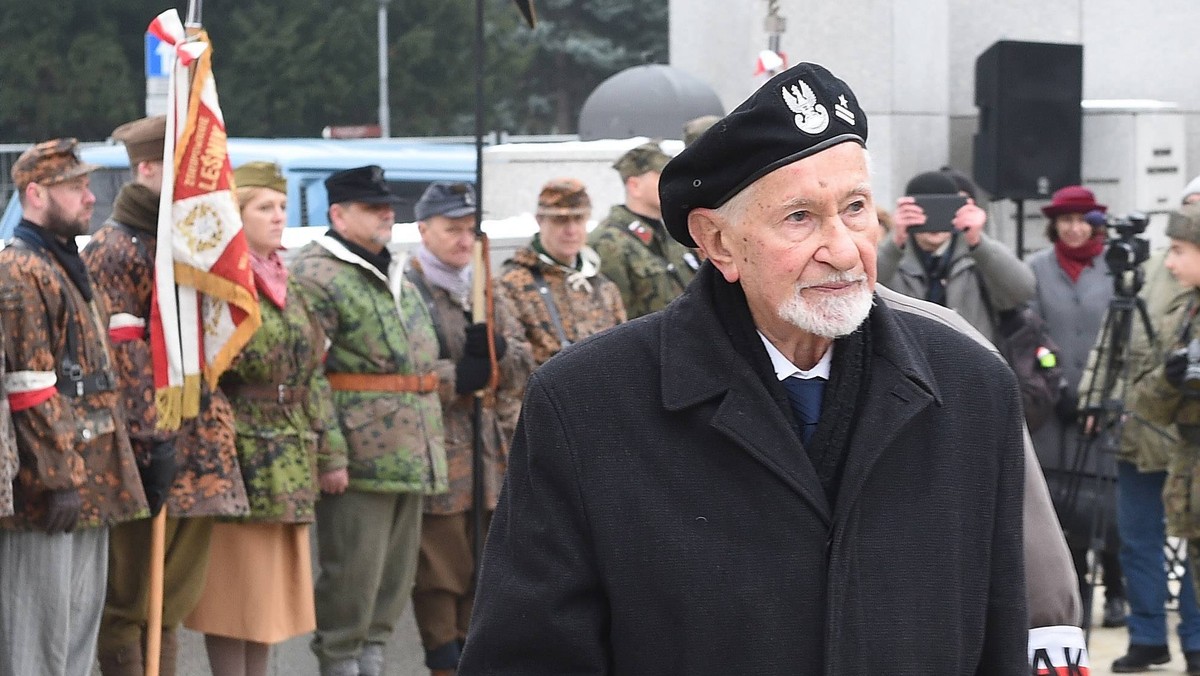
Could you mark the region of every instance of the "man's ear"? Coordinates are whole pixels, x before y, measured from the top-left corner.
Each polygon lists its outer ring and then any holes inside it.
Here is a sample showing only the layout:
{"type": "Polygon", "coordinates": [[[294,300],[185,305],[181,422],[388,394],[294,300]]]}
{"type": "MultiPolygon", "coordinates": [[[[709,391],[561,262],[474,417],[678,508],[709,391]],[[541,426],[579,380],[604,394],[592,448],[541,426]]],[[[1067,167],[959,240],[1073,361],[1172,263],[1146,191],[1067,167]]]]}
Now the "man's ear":
{"type": "Polygon", "coordinates": [[[728,225],[716,211],[699,207],[688,214],[688,231],[698,247],[722,274],[726,281],[732,283],[740,279],[735,255],[728,246],[728,225]]]}

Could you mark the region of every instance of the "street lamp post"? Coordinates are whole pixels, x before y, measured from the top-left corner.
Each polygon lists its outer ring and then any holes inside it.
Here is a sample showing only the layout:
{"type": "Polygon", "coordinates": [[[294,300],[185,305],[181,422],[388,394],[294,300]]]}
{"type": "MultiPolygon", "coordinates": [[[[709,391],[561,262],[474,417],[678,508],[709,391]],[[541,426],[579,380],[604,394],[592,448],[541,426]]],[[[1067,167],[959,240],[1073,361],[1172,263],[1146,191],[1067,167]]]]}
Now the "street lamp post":
{"type": "Polygon", "coordinates": [[[382,138],[390,138],[390,116],[388,74],[387,36],[388,0],[379,0],[378,19],[378,60],[379,82],[379,116],[380,134],[382,138]]]}

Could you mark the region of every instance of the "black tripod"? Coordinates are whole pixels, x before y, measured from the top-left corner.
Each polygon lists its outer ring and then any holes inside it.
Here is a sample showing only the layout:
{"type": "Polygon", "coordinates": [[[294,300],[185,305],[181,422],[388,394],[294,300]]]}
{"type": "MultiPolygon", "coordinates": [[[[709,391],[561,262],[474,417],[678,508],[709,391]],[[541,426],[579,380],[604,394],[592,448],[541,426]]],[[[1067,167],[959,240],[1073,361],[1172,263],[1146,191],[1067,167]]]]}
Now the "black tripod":
{"type": "Polygon", "coordinates": [[[1084,599],[1084,627],[1086,639],[1090,639],[1091,622],[1100,555],[1105,550],[1110,526],[1108,511],[1115,498],[1115,464],[1126,414],[1124,396],[1130,381],[1130,347],[1134,322],[1140,320],[1148,340],[1153,341],[1153,332],[1144,301],[1138,295],[1145,280],[1140,264],[1144,261],[1111,257],[1107,258],[1113,271],[1114,296],[1109,303],[1102,328],[1092,355],[1092,378],[1086,391],[1080,392],[1080,408],[1083,412],[1082,434],[1078,435],[1071,464],[1064,468],[1065,476],[1055,497],[1063,515],[1090,514],[1086,529],[1088,549],[1092,555],[1089,573],[1090,584],[1084,599]]]}

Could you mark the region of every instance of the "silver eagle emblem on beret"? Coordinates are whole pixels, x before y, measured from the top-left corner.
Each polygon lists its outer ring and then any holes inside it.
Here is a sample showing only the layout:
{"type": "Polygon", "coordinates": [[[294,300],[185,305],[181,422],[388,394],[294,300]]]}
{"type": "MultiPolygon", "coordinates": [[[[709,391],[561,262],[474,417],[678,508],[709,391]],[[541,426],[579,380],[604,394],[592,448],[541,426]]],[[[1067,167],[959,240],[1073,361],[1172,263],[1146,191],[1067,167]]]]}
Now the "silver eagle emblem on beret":
{"type": "Polygon", "coordinates": [[[829,124],[829,115],[825,106],[817,102],[816,95],[810,86],[801,79],[789,88],[784,86],[781,90],[783,98],[789,109],[795,114],[794,122],[801,131],[811,135],[816,135],[825,131],[829,124]]]}

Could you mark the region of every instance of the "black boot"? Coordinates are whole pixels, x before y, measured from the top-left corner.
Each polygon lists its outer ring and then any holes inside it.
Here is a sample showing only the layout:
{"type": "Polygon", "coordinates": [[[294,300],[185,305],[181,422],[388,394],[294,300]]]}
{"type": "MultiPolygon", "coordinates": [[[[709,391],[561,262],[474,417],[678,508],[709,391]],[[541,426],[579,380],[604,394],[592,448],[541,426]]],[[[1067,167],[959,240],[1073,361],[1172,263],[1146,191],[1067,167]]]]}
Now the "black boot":
{"type": "Polygon", "coordinates": [[[1133,673],[1145,671],[1152,665],[1167,664],[1171,659],[1169,650],[1166,645],[1151,646],[1147,645],[1130,644],[1127,654],[1117,659],[1113,662],[1111,670],[1116,673],[1133,673]]]}

